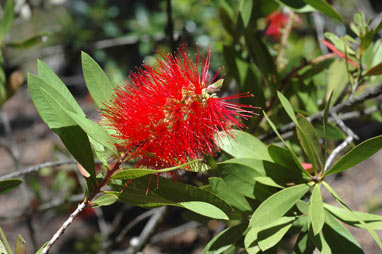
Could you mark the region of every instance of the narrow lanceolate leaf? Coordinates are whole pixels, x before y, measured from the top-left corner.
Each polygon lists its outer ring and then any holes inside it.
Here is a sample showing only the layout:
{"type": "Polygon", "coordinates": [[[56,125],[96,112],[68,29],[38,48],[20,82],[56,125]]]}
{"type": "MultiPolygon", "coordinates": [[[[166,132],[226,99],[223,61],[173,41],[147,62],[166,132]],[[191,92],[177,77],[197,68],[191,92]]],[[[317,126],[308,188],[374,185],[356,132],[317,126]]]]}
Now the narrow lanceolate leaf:
{"type": "Polygon", "coordinates": [[[332,18],[338,20],[338,21],[343,22],[343,19],[339,13],[329,4],[324,0],[302,0],[306,3],[310,5],[319,11],[332,18]]]}
{"type": "Polygon", "coordinates": [[[145,207],[153,207],[165,205],[180,206],[185,202],[198,201],[211,204],[217,207],[225,213],[230,218],[238,218],[238,216],[229,204],[215,194],[197,187],[179,182],[174,185],[172,179],[168,179],[163,177],[157,176],[153,178],[151,183],[148,188],[148,182],[151,181],[151,176],[147,175],[136,179],[126,187],[124,183],[114,185],[118,190],[125,187],[125,189],[119,196],[119,200],[123,202],[145,207]],[[154,184],[154,178],[156,182],[154,184]]]}
{"type": "Polygon", "coordinates": [[[360,254],[364,253],[359,244],[349,231],[332,215],[326,211],[325,214],[325,224],[323,228],[323,234],[327,243],[330,247],[332,253],[343,253],[360,254]]]}
{"type": "Polygon", "coordinates": [[[290,103],[288,99],[281,93],[278,91],[277,90],[277,94],[280,101],[284,109],[287,113],[288,115],[291,119],[296,125],[300,125],[299,124],[296,117],[293,107],[290,103]]]}
{"type": "Polygon", "coordinates": [[[251,17],[252,12],[253,2],[252,0],[241,0],[239,10],[240,15],[243,21],[244,26],[247,27],[251,17]]]}
{"type": "Polygon", "coordinates": [[[295,186],[284,189],[274,194],[264,201],[256,210],[252,216],[250,223],[250,227],[258,227],[263,226],[269,224],[273,222],[281,217],[291,209],[296,203],[299,200],[307,193],[310,188],[308,184],[301,184],[295,186]]]}
{"type": "Polygon", "coordinates": [[[226,183],[225,183],[223,179],[215,177],[210,177],[209,180],[212,192],[214,193],[221,198],[234,207],[235,207],[241,211],[251,211],[252,209],[245,197],[241,195],[241,194],[237,192],[226,183]]]}
{"type": "Polygon", "coordinates": [[[317,134],[313,126],[303,115],[299,114],[298,113],[297,118],[298,122],[303,132],[303,133],[307,140],[310,146],[313,153],[314,161],[320,171],[321,170],[323,169],[321,145],[317,134]]]}
{"type": "Polygon", "coordinates": [[[331,101],[333,93],[334,92],[331,92],[328,100],[325,106],[323,120],[324,138],[324,146],[323,157],[324,155],[323,161],[323,165],[325,165],[326,161],[327,148],[328,130],[328,118],[331,101]]]}
{"type": "Polygon", "coordinates": [[[331,194],[342,207],[352,214],[353,217],[357,218],[357,219],[362,226],[367,229],[369,233],[373,238],[381,250],[382,250],[382,243],[379,237],[370,225],[366,224],[364,220],[350,209],[346,204],[339,196],[330,185],[323,181],[324,182],[322,182],[331,194]]]}
{"type": "Polygon", "coordinates": [[[12,254],[12,251],[7,239],[6,238],[6,237],[1,227],[0,228],[0,253],[8,254],[12,254]]]}
{"type": "Polygon", "coordinates": [[[354,214],[356,214],[356,217],[352,215],[353,214],[346,209],[345,209],[333,206],[328,204],[324,204],[325,209],[328,211],[340,220],[347,224],[357,227],[364,228],[357,218],[359,218],[365,222],[368,225],[375,230],[382,230],[382,216],[380,215],[372,214],[361,212],[353,211],[354,214]]]}
{"type": "Polygon", "coordinates": [[[113,95],[115,86],[110,81],[102,69],[90,56],[83,51],[81,55],[82,62],[82,66],[84,78],[88,89],[94,101],[99,109],[103,109],[105,107],[104,103],[108,103],[113,95]]]}
{"type": "Polygon", "coordinates": [[[210,204],[206,202],[198,201],[186,201],[188,202],[183,202],[177,203],[181,206],[189,210],[207,217],[215,219],[225,220],[229,220],[229,217],[220,209],[214,205],[210,204]]]}
{"type": "Polygon", "coordinates": [[[167,172],[173,171],[181,168],[185,168],[193,164],[201,161],[201,159],[197,159],[199,160],[194,160],[184,164],[177,166],[158,170],[146,169],[139,168],[135,169],[124,169],[121,171],[119,171],[113,175],[112,175],[111,179],[129,180],[134,179],[145,176],[145,175],[162,173],[167,172]]]}
{"type": "Polygon", "coordinates": [[[266,226],[266,228],[264,229],[259,230],[257,237],[258,244],[261,250],[265,251],[271,248],[277,244],[279,242],[292,226],[295,219],[295,217],[282,217],[280,218],[274,222],[266,226]]]}
{"type": "Polygon", "coordinates": [[[310,176],[309,172],[304,169],[301,163],[298,159],[296,155],[290,147],[285,141],[280,134],[277,129],[273,122],[271,121],[264,111],[263,112],[264,116],[268,123],[279,138],[284,144],[288,150],[292,158],[300,171],[308,177],[310,177],[310,176]]]}
{"type": "Polygon", "coordinates": [[[10,191],[18,186],[22,183],[23,183],[23,180],[19,178],[9,178],[11,179],[0,180],[0,195],[4,194],[10,191]]]}
{"type": "Polygon", "coordinates": [[[64,109],[67,114],[91,137],[96,141],[104,146],[114,153],[114,154],[119,155],[117,150],[115,146],[114,145],[114,141],[106,131],[105,129],[104,129],[98,124],[87,118],[81,116],[65,109],[64,109]]]}
{"type": "Polygon", "coordinates": [[[114,194],[105,194],[94,201],[92,202],[95,206],[94,207],[106,206],[110,205],[114,203],[118,200],[118,196],[114,194]]]}
{"type": "Polygon", "coordinates": [[[238,158],[251,158],[261,160],[265,160],[272,161],[269,155],[267,150],[267,146],[258,139],[252,135],[238,130],[233,130],[234,137],[233,138],[225,134],[225,136],[219,135],[219,144],[220,148],[232,156],[238,158]]]}
{"type": "Polygon", "coordinates": [[[22,235],[18,235],[18,237],[16,241],[15,250],[15,254],[26,254],[26,244],[25,240],[20,236],[22,235]]]}
{"type": "Polygon", "coordinates": [[[28,74],[28,87],[33,101],[37,110],[42,118],[54,132],[58,134],[66,147],[71,153],[91,176],[93,181],[95,180],[95,172],[94,159],[88,137],[85,133],[65,110],[73,112],[80,117],[85,118],[85,115],[80,107],[61,80],[50,69],[47,65],[40,61],[39,64],[39,70],[41,77],[36,76],[32,74],[28,74]]]}
{"type": "Polygon", "coordinates": [[[316,184],[314,188],[313,189],[312,195],[310,201],[309,209],[308,211],[308,215],[312,225],[314,235],[316,235],[320,233],[325,221],[325,215],[322,198],[320,190],[320,184],[316,184]]]}
{"type": "MultiPolygon", "coordinates": [[[[80,115],[85,116],[85,114],[82,110],[78,103],[70,92],[68,88],[47,64],[40,60],[38,60],[38,69],[40,80],[41,78],[44,82],[44,86],[48,85],[52,88],[56,90],[58,94],[62,97],[60,102],[64,105],[62,101],[63,101],[69,105],[71,110],[76,113],[80,115]]],[[[55,98],[57,98],[56,95],[55,98]]]]}
{"type": "Polygon", "coordinates": [[[358,145],[338,160],[325,174],[325,176],[336,173],[342,172],[352,167],[365,160],[377,152],[382,149],[382,136],[378,136],[367,140],[358,145]]]}
{"type": "Polygon", "coordinates": [[[14,20],[14,0],[7,0],[4,6],[1,19],[0,20],[0,41],[2,41],[7,33],[9,32],[13,24],[14,20]]]}

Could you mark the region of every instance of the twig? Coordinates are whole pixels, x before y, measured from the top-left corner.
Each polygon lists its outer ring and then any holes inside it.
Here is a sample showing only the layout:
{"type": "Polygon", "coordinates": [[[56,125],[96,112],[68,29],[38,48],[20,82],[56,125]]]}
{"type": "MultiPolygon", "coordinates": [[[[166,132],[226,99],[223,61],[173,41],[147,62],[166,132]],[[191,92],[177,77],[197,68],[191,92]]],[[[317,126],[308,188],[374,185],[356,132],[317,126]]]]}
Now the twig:
{"type": "Polygon", "coordinates": [[[344,132],[349,136],[350,136],[354,137],[352,138],[358,140],[359,138],[350,128],[345,125],[345,124],[334,111],[333,113],[332,111],[331,115],[334,120],[336,123],[341,129],[344,132]]]}
{"type": "Polygon", "coordinates": [[[126,234],[136,225],[143,220],[151,216],[157,212],[157,209],[151,209],[147,211],[140,215],[135,218],[124,227],[116,238],[115,241],[117,244],[121,242],[126,234]]]}
{"type": "Polygon", "coordinates": [[[284,30],[283,28],[283,33],[281,38],[280,47],[278,54],[275,60],[276,65],[278,69],[278,71],[283,68],[279,67],[284,56],[285,51],[287,46],[288,38],[291,31],[294,19],[295,16],[293,12],[290,12],[289,17],[286,24],[284,30]]]}
{"type": "Polygon", "coordinates": [[[141,233],[136,244],[131,244],[127,251],[127,254],[135,254],[143,248],[148,241],[151,235],[152,235],[163,219],[167,210],[167,206],[162,206],[164,207],[159,208],[155,213],[150,219],[141,233]]]}
{"type": "Polygon", "coordinates": [[[60,228],[45,247],[44,248],[41,254],[45,254],[49,252],[52,246],[64,232],[67,227],[71,224],[74,218],[78,215],[95,196],[100,193],[102,188],[107,184],[114,172],[120,168],[120,166],[128,156],[129,152],[130,151],[125,151],[114,165],[113,167],[109,168],[106,174],[103,179],[95,188],[93,192],[89,196],[85,196],[84,200],[80,203],[78,207],[70,216],[60,228]]]}
{"type": "MultiPolygon", "coordinates": [[[[337,105],[333,107],[328,111],[331,113],[337,113],[347,109],[353,106],[355,106],[369,99],[374,98],[382,94],[382,84],[379,84],[379,85],[375,87],[370,89],[362,94],[355,97],[351,99],[337,105]]],[[[289,122],[291,123],[285,125],[278,130],[280,134],[283,134],[294,129],[295,127],[295,123],[293,122],[289,122]]],[[[324,114],[324,111],[321,111],[317,113],[306,118],[311,122],[318,120],[322,118],[324,114]]],[[[274,132],[270,132],[257,137],[261,140],[266,140],[275,136],[274,132]]]]}
{"type": "Polygon", "coordinates": [[[20,171],[10,173],[2,176],[0,176],[0,180],[17,177],[21,177],[21,176],[36,172],[46,167],[55,167],[67,164],[76,164],[77,162],[73,160],[68,160],[68,161],[48,162],[40,164],[23,169],[19,170],[20,171]]]}
{"type": "Polygon", "coordinates": [[[322,42],[323,39],[325,39],[324,35],[324,31],[325,21],[320,13],[316,12],[314,12],[310,15],[312,15],[316,33],[318,43],[322,54],[328,54],[329,52],[327,48],[322,42]]]}
{"type": "Polygon", "coordinates": [[[152,243],[156,243],[164,239],[165,239],[176,236],[194,228],[200,226],[200,223],[193,221],[191,221],[177,227],[171,229],[167,231],[156,234],[151,238],[150,242],[152,243]]]}
{"type": "Polygon", "coordinates": [[[44,248],[41,253],[43,254],[47,254],[52,246],[59,238],[64,232],[71,224],[76,216],[82,211],[83,211],[86,206],[86,202],[84,201],[80,203],[77,208],[69,217],[63,224],[44,248]]]}
{"type": "Polygon", "coordinates": [[[341,151],[348,145],[353,141],[353,136],[348,136],[341,144],[334,149],[328,158],[325,164],[324,173],[326,172],[332,163],[336,155],[341,151]]]}
{"type": "Polygon", "coordinates": [[[172,11],[171,0],[166,0],[167,5],[166,9],[167,15],[167,25],[165,29],[166,34],[169,40],[169,41],[171,52],[173,52],[177,49],[176,48],[174,37],[174,25],[172,17],[172,11]]]}

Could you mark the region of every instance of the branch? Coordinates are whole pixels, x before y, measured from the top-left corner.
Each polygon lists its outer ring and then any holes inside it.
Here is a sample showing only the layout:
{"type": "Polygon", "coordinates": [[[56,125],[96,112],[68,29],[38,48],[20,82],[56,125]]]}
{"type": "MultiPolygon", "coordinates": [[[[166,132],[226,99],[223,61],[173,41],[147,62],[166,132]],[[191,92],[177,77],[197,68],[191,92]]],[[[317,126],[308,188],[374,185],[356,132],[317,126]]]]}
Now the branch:
{"type": "Polygon", "coordinates": [[[276,65],[278,69],[282,69],[280,66],[282,60],[284,56],[285,51],[287,46],[288,38],[291,31],[294,19],[295,16],[293,12],[290,12],[289,17],[285,26],[285,28],[283,32],[280,45],[280,49],[277,56],[275,60],[276,65]]]}
{"type": "Polygon", "coordinates": [[[47,254],[50,250],[52,246],[59,238],[64,232],[71,224],[76,216],[82,211],[83,211],[86,206],[86,204],[84,201],[80,203],[77,208],[69,217],[59,229],[48,243],[43,249],[41,253],[43,254],[47,254]]]}
{"type": "Polygon", "coordinates": [[[339,126],[341,130],[349,136],[354,137],[352,138],[358,140],[359,138],[350,128],[345,125],[345,124],[338,116],[335,112],[332,112],[331,115],[334,120],[338,126],[339,126]]]}
{"type": "Polygon", "coordinates": [[[68,160],[68,161],[48,162],[44,163],[29,167],[29,168],[22,169],[16,172],[14,172],[1,176],[0,175],[0,180],[11,178],[18,177],[32,173],[36,172],[43,168],[48,167],[54,167],[63,165],[68,164],[74,164],[78,163],[74,160],[68,160]]]}
{"type": "Polygon", "coordinates": [[[128,248],[127,253],[130,254],[134,254],[136,253],[143,248],[148,241],[150,237],[151,236],[152,236],[154,232],[162,221],[164,217],[167,210],[167,206],[162,206],[164,207],[159,208],[156,212],[150,219],[141,233],[136,243],[132,242],[130,247],[128,248]]]}
{"type": "Polygon", "coordinates": [[[324,173],[326,172],[332,163],[337,154],[341,151],[348,145],[353,141],[353,136],[348,136],[341,144],[334,149],[328,158],[325,164],[324,173]]]}
{"type": "Polygon", "coordinates": [[[106,174],[103,179],[96,187],[93,193],[92,193],[88,196],[85,195],[85,199],[81,202],[77,208],[59,229],[49,242],[44,248],[42,252],[42,254],[47,254],[52,246],[64,232],[67,227],[73,222],[73,220],[86,206],[97,194],[101,192],[102,187],[103,187],[107,184],[114,172],[120,168],[120,166],[128,156],[129,152],[130,151],[125,151],[117,161],[114,165],[113,167],[109,168],[106,174]]]}
{"type": "MultiPolygon", "coordinates": [[[[335,113],[337,113],[347,109],[353,106],[355,106],[369,99],[374,98],[382,94],[382,84],[379,84],[379,85],[375,87],[370,89],[362,94],[355,97],[337,105],[333,107],[329,110],[330,114],[335,113]]],[[[294,129],[295,128],[295,124],[296,123],[292,122],[290,123],[285,125],[278,130],[280,134],[283,134],[294,129]]],[[[325,111],[321,111],[308,117],[306,118],[311,122],[312,122],[323,118],[324,112],[325,111]]],[[[275,133],[271,132],[258,136],[259,140],[266,140],[271,138],[275,136],[275,133]]]]}
{"type": "Polygon", "coordinates": [[[171,0],[167,0],[166,2],[167,4],[166,13],[167,11],[167,25],[165,29],[166,34],[169,40],[170,48],[173,53],[176,49],[176,47],[174,37],[174,25],[172,17],[172,11],[171,0]]]}

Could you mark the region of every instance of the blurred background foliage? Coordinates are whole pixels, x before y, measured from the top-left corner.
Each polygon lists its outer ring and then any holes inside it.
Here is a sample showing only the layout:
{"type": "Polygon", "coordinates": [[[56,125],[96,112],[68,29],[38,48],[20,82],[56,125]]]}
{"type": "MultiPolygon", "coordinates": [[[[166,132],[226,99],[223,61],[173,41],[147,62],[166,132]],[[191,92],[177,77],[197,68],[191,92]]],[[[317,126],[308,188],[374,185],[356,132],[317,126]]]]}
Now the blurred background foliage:
{"type": "MultiPolygon", "coordinates": [[[[224,79],[224,85],[220,95],[224,96],[247,91],[254,94],[254,98],[243,98],[243,103],[258,106],[267,113],[278,128],[290,122],[277,99],[275,91],[280,90],[292,103],[296,111],[308,116],[323,110],[329,95],[333,91],[332,104],[340,103],[382,82],[382,75],[374,75],[368,71],[382,62],[381,30],[376,31],[371,39],[367,39],[382,19],[382,2],[377,0],[334,0],[328,1],[343,19],[312,11],[312,7],[299,0],[256,0],[252,1],[232,0],[143,0],[139,1],[129,0],[15,0],[15,23],[0,44],[3,57],[2,63],[4,74],[0,71],[0,80],[5,88],[0,95],[9,90],[12,74],[17,73],[17,85],[5,96],[1,97],[1,105],[19,89],[26,91],[21,73],[36,72],[36,59],[42,59],[61,77],[75,96],[82,100],[86,113],[96,117],[96,109],[88,103],[89,98],[82,76],[80,56],[81,51],[85,51],[97,60],[113,82],[122,85],[136,66],[155,63],[154,57],[160,52],[175,51],[184,42],[195,56],[199,49],[201,57],[211,50],[211,76],[218,71],[224,79]],[[323,40],[330,43],[336,49],[348,56],[348,62],[333,51],[323,40]],[[319,58],[330,53],[330,57],[319,58]]],[[[82,190],[76,174],[69,170],[56,172],[49,167],[35,175],[31,175],[26,179],[33,194],[29,202],[36,206],[56,196],[61,196],[63,200],[69,200],[82,190]],[[43,176],[47,184],[40,184],[43,176]]],[[[360,119],[351,123],[361,140],[381,134],[382,114],[380,108],[381,100],[369,100],[356,110],[377,109],[368,114],[361,114],[360,119]]],[[[263,118],[259,116],[247,121],[248,131],[269,143],[274,136],[263,118]]],[[[95,234],[92,239],[84,239],[69,245],[79,251],[94,252],[102,241],[99,234],[95,234]],[[95,244],[87,245],[88,240],[95,244]]],[[[203,239],[198,244],[204,246],[207,240],[225,227],[210,222],[203,239]]],[[[328,131],[333,146],[346,137],[333,123],[328,131]]],[[[199,184],[205,183],[206,179],[190,172],[182,180],[199,184]]],[[[61,145],[55,145],[54,158],[63,159],[67,155],[61,145]]],[[[289,140],[296,151],[304,159],[296,137],[293,133],[289,140]]],[[[56,213],[67,211],[63,204],[57,208],[56,213]]],[[[131,217],[140,214],[142,210],[129,211],[131,217]]],[[[319,134],[323,135],[322,127],[315,125],[319,134]]],[[[5,129],[1,126],[1,137],[5,136],[5,129]]],[[[228,154],[222,154],[220,158],[229,158],[228,154]]],[[[36,115],[32,122],[40,121],[36,115]]],[[[15,125],[16,120],[11,118],[11,124],[15,125]]]]}

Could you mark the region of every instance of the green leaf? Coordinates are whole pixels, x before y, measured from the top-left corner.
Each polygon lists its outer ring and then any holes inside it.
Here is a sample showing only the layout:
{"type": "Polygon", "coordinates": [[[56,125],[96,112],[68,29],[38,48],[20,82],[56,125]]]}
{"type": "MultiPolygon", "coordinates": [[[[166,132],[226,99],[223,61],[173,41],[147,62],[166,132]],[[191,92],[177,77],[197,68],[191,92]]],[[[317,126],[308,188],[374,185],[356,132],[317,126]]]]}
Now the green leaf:
{"type": "Polygon", "coordinates": [[[1,227],[0,228],[0,253],[3,254],[1,253],[7,254],[11,254],[13,253],[6,237],[1,227]]]}
{"type": "Polygon", "coordinates": [[[255,180],[260,183],[265,185],[274,187],[279,188],[284,188],[284,186],[280,185],[276,182],[270,177],[263,176],[261,177],[256,177],[255,180]]]}
{"type": "Polygon", "coordinates": [[[327,16],[337,20],[341,22],[344,22],[343,19],[339,13],[329,4],[324,0],[302,0],[306,3],[310,5],[327,16]]]}
{"type": "Polygon", "coordinates": [[[382,62],[378,64],[369,69],[365,75],[365,76],[369,76],[382,75],[382,62]]]}
{"type": "Polygon", "coordinates": [[[95,173],[94,158],[87,135],[82,129],[78,127],[76,122],[72,118],[66,111],[67,109],[75,112],[80,117],[85,118],[85,115],[80,107],[63,83],[45,63],[39,61],[38,64],[40,74],[42,78],[36,76],[32,74],[28,74],[28,86],[33,101],[40,115],[50,128],[59,135],[64,144],[71,153],[91,176],[94,184],[95,178],[95,173]]]}
{"type": "Polygon", "coordinates": [[[308,5],[302,0],[276,0],[276,2],[277,2],[288,7],[292,9],[296,12],[304,13],[305,12],[311,12],[315,10],[314,8],[309,5],[308,5]]]}
{"type": "Polygon", "coordinates": [[[252,31],[253,30],[248,29],[245,33],[245,42],[247,46],[250,55],[256,65],[267,79],[271,80],[271,83],[275,83],[275,80],[277,77],[275,62],[266,45],[262,40],[260,36],[252,31]]]}
{"type": "Polygon", "coordinates": [[[105,108],[104,103],[108,103],[113,96],[115,87],[110,81],[102,69],[89,55],[84,52],[81,53],[83,74],[88,89],[94,101],[99,109],[105,108]]]}
{"type": "Polygon", "coordinates": [[[113,204],[118,200],[118,196],[114,194],[105,194],[95,200],[96,201],[91,202],[95,204],[94,208],[102,206],[107,206],[113,204]]]}
{"type": "Polygon", "coordinates": [[[364,253],[360,246],[356,240],[349,231],[328,212],[325,212],[325,225],[323,228],[323,234],[326,241],[330,247],[332,253],[345,253],[360,254],[364,253]]]}
{"type": "Polygon", "coordinates": [[[23,183],[23,180],[19,178],[10,178],[8,179],[0,180],[0,195],[4,194],[10,191],[18,186],[22,183],[23,183]]]}
{"type": "Polygon", "coordinates": [[[24,40],[19,42],[14,42],[6,43],[5,46],[17,49],[23,49],[34,46],[35,45],[39,43],[44,41],[49,34],[50,33],[40,33],[42,34],[38,34],[24,40]]]}
{"type": "Polygon", "coordinates": [[[218,169],[223,177],[224,181],[232,188],[239,193],[245,196],[253,199],[264,200],[268,197],[274,192],[273,189],[263,185],[256,182],[255,178],[259,176],[263,176],[264,174],[256,169],[257,168],[262,169],[261,161],[252,159],[239,158],[237,159],[233,159],[218,163],[218,169]]]}
{"type": "Polygon", "coordinates": [[[246,27],[247,27],[251,17],[253,5],[253,0],[242,0],[240,1],[239,12],[241,17],[245,28],[246,27]]]}
{"type": "Polygon", "coordinates": [[[173,180],[158,176],[156,176],[156,183],[151,182],[153,175],[138,178],[126,186],[123,184],[113,184],[114,187],[119,190],[125,187],[125,189],[119,196],[119,201],[144,207],[153,207],[166,205],[181,206],[181,202],[202,201],[214,205],[220,209],[230,218],[236,218],[238,217],[231,206],[223,200],[214,194],[197,187],[179,182],[174,183],[173,180]]]}
{"type": "Polygon", "coordinates": [[[7,0],[3,9],[3,14],[0,21],[0,43],[4,38],[7,33],[8,34],[11,29],[13,25],[14,19],[14,0],[7,0]]]}
{"type": "Polygon", "coordinates": [[[48,65],[42,61],[38,59],[38,67],[39,77],[45,82],[39,85],[46,87],[48,84],[52,88],[58,92],[53,94],[58,101],[64,106],[68,106],[68,109],[72,110],[76,113],[80,115],[85,116],[85,114],[81,108],[78,103],[72,95],[67,87],[48,65]]]}
{"type": "Polygon", "coordinates": [[[309,209],[308,211],[308,215],[312,225],[314,235],[317,235],[321,230],[324,224],[325,220],[325,215],[322,198],[320,190],[320,184],[316,184],[313,189],[312,195],[310,201],[309,209]]]}
{"type": "Polygon", "coordinates": [[[186,201],[188,202],[183,202],[177,203],[181,206],[189,210],[207,217],[223,220],[229,220],[228,216],[220,209],[217,207],[213,205],[206,202],[198,201],[186,201]]]}
{"type": "Polygon", "coordinates": [[[94,158],[88,137],[84,131],[80,127],[76,125],[77,126],[70,126],[52,129],[61,139],[65,146],[73,156],[82,166],[88,173],[91,177],[94,184],[95,182],[95,169],[94,158]]]}
{"type": "Polygon", "coordinates": [[[104,129],[98,124],[94,122],[89,119],[74,113],[65,109],[64,109],[67,114],[77,123],[87,134],[100,144],[107,148],[114,153],[114,154],[119,156],[119,154],[114,144],[114,141],[106,131],[105,129],[104,129]]]}
{"type": "Polygon", "coordinates": [[[224,200],[232,206],[235,207],[241,211],[252,211],[252,209],[245,197],[243,196],[228,185],[225,183],[223,179],[215,177],[211,177],[210,176],[209,181],[211,187],[211,191],[224,200]]]}
{"type": "Polygon", "coordinates": [[[365,160],[377,152],[382,149],[382,136],[378,136],[369,139],[356,146],[342,157],[326,172],[324,176],[325,176],[337,173],[342,172],[352,167],[365,160]]]}
{"type": "Polygon", "coordinates": [[[367,229],[369,233],[373,238],[381,250],[382,250],[382,243],[379,237],[376,233],[369,225],[364,222],[364,220],[351,210],[346,204],[338,195],[331,186],[324,181],[322,182],[331,194],[341,206],[347,210],[359,221],[361,225],[367,229]]]}
{"type": "Polygon", "coordinates": [[[284,109],[287,113],[288,115],[291,119],[296,125],[300,125],[299,124],[296,117],[293,107],[290,103],[288,99],[281,93],[278,91],[277,90],[277,94],[280,101],[284,109]]]}
{"type": "Polygon", "coordinates": [[[276,245],[279,242],[292,226],[295,219],[295,217],[282,217],[267,226],[265,227],[267,228],[259,230],[257,237],[258,245],[262,251],[265,251],[276,245]]]}
{"type": "Polygon", "coordinates": [[[152,174],[156,174],[173,171],[177,169],[184,168],[190,165],[201,161],[201,159],[197,159],[178,166],[163,169],[157,170],[139,168],[137,169],[124,169],[112,175],[111,179],[129,180],[134,179],[145,176],[146,175],[152,174]]]}
{"type": "Polygon", "coordinates": [[[346,209],[344,209],[327,204],[324,204],[325,209],[335,216],[336,217],[345,223],[356,227],[365,228],[359,221],[358,218],[362,220],[373,229],[376,230],[382,230],[382,216],[380,215],[371,214],[362,212],[353,211],[353,213],[357,216],[353,216],[353,214],[346,209]]]}
{"type": "Polygon", "coordinates": [[[302,184],[287,188],[286,188],[274,194],[263,202],[255,211],[250,221],[250,227],[258,227],[266,225],[271,223],[276,220],[280,218],[294,206],[298,200],[300,200],[308,191],[310,187],[306,184],[302,184]]]}
{"type": "Polygon", "coordinates": [[[220,148],[232,156],[238,158],[251,158],[261,160],[267,160],[272,161],[269,155],[267,150],[267,146],[258,139],[252,135],[238,130],[234,130],[233,133],[234,137],[233,138],[226,134],[224,136],[219,134],[220,148]]]}
{"type": "Polygon", "coordinates": [[[293,249],[293,254],[313,254],[315,247],[309,238],[308,229],[308,225],[305,225],[301,230],[299,234],[293,249]]]}
{"type": "MultiPolygon", "coordinates": [[[[289,150],[282,147],[274,144],[270,144],[268,147],[268,152],[270,155],[273,161],[277,164],[293,170],[297,173],[295,174],[300,174],[301,176],[301,172],[298,167],[302,165],[297,165],[295,161],[295,159],[294,161],[289,150]]],[[[306,177],[306,175],[302,173],[302,177],[306,177]]],[[[310,176],[305,179],[310,180],[310,176]]]]}
{"type": "Polygon", "coordinates": [[[310,148],[311,149],[313,154],[314,162],[319,170],[322,170],[323,168],[322,156],[321,145],[317,134],[313,126],[303,115],[299,114],[297,116],[297,120],[302,131],[310,148]]]}
{"type": "Polygon", "coordinates": [[[328,134],[328,118],[329,110],[333,93],[331,93],[327,102],[325,106],[323,120],[324,138],[324,156],[323,165],[325,165],[326,161],[327,148],[328,134]]]}
{"type": "Polygon", "coordinates": [[[51,129],[64,127],[76,125],[74,121],[67,115],[61,107],[57,107],[57,102],[68,108],[74,110],[70,103],[66,100],[61,91],[57,90],[51,86],[42,79],[32,74],[28,74],[28,85],[29,91],[35,106],[41,117],[48,125],[51,129]],[[43,88],[45,92],[41,92],[43,88]],[[53,96],[54,100],[51,99],[53,96]]]}
{"type": "Polygon", "coordinates": [[[19,234],[17,239],[16,241],[15,250],[15,254],[26,254],[26,243],[24,239],[22,238],[20,234],[19,234]]]}
{"type": "Polygon", "coordinates": [[[222,253],[228,249],[238,241],[244,232],[247,228],[247,223],[243,223],[226,229],[220,233],[209,242],[206,246],[203,251],[203,254],[218,254],[222,253]]]}
{"type": "Polygon", "coordinates": [[[258,245],[257,244],[257,239],[258,229],[260,228],[249,228],[245,236],[244,241],[245,248],[249,254],[256,254],[260,252],[261,251],[258,245]]]}
{"type": "Polygon", "coordinates": [[[298,159],[296,155],[290,147],[285,141],[280,134],[277,129],[273,122],[271,121],[264,111],[263,112],[264,116],[268,123],[279,138],[284,144],[288,150],[290,154],[292,159],[293,159],[299,170],[309,178],[311,177],[310,173],[306,171],[303,167],[301,163],[298,159]]]}

